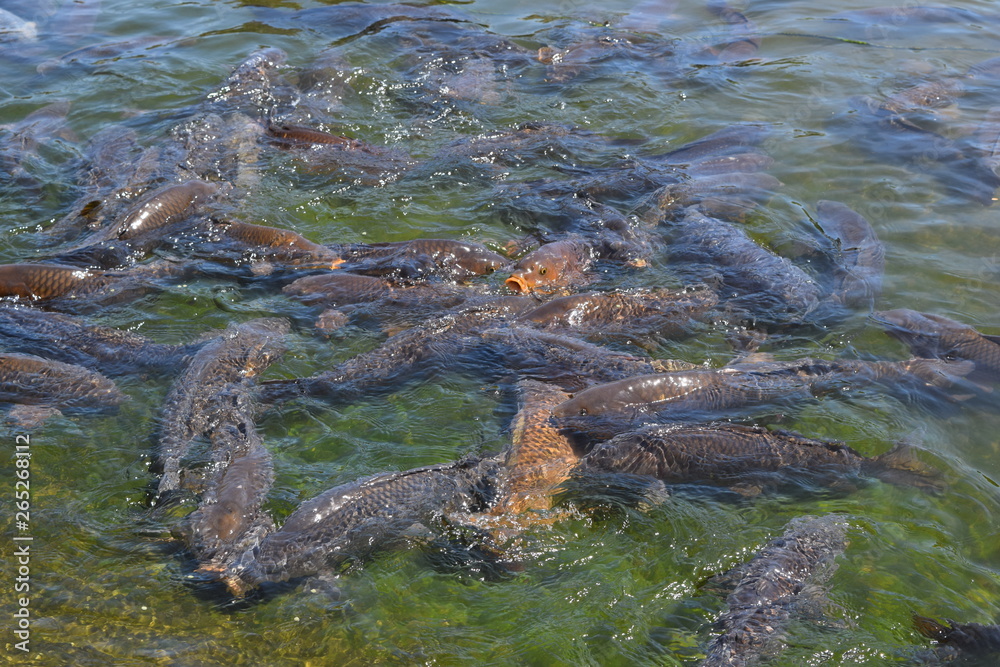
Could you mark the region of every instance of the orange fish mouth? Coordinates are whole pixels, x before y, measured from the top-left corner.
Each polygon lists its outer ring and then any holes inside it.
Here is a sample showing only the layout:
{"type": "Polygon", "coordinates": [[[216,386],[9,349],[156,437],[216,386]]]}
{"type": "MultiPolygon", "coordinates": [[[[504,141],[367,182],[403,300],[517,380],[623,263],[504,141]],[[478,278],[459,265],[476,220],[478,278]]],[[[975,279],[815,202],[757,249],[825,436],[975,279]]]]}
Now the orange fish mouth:
{"type": "Polygon", "coordinates": [[[531,288],[527,281],[522,277],[515,274],[505,280],[505,285],[514,292],[523,293],[528,293],[531,288]]]}

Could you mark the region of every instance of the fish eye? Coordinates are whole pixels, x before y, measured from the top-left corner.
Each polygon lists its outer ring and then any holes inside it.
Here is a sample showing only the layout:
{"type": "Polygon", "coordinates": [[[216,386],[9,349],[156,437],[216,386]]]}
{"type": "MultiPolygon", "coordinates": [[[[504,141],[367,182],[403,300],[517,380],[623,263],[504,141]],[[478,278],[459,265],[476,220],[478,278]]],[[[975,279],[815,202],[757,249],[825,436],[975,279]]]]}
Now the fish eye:
{"type": "Polygon", "coordinates": [[[541,267],[539,270],[539,274],[542,275],[546,275],[547,271],[548,271],[547,267],[541,267]]]}
{"type": "Polygon", "coordinates": [[[588,410],[585,408],[581,408],[579,411],[579,415],[582,416],[587,416],[588,414],[588,410]]]}

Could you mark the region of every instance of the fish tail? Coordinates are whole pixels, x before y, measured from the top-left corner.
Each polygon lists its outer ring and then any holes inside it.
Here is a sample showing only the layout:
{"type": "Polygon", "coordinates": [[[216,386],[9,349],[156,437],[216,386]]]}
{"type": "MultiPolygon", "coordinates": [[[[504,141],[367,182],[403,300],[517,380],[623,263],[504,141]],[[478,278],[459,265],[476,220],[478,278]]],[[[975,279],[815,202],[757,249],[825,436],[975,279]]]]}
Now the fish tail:
{"type": "Polygon", "coordinates": [[[908,444],[898,443],[889,451],[871,459],[866,463],[867,473],[886,482],[898,485],[913,486],[929,492],[940,492],[943,488],[939,471],[920,460],[916,454],[917,449],[908,444]]]}

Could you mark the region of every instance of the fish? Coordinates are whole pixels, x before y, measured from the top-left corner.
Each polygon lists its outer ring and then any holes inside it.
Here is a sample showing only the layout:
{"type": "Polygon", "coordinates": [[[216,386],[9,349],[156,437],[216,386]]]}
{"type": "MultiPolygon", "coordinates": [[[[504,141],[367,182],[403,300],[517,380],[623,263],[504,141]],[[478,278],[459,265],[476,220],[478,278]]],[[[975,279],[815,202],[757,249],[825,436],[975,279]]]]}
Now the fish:
{"type": "Polygon", "coordinates": [[[281,49],[274,47],[265,47],[254,52],[238,65],[233,70],[224,82],[209,93],[206,99],[228,109],[236,109],[247,112],[255,116],[267,117],[281,102],[277,89],[275,77],[278,70],[287,63],[287,54],[281,49]]]}
{"type": "Polygon", "coordinates": [[[506,370],[520,378],[546,382],[564,391],[580,391],[593,385],[619,380],[637,375],[689,368],[693,366],[673,360],[652,359],[611,350],[562,333],[542,331],[515,322],[478,331],[481,343],[499,359],[506,370]]]}
{"type": "Polygon", "coordinates": [[[753,241],[741,227],[704,215],[694,208],[688,208],[681,219],[665,220],[660,212],[652,213],[653,217],[664,224],[669,262],[677,272],[697,283],[706,283],[715,288],[714,282],[722,283],[715,289],[723,295],[731,295],[730,303],[746,310],[751,317],[765,321],[776,321],[783,323],[804,321],[820,304],[823,293],[817,281],[787,259],[776,254],[753,241]]]}
{"type": "Polygon", "coordinates": [[[475,277],[491,274],[510,263],[508,259],[481,244],[447,239],[416,239],[409,241],[349,245],[340,249],[349,270],[360,273],[385,276],[398,280],[412,281],[425,279],[433,276],[452,281],[463,281],[475,277]]]}
{"type": "Polygon", "coordinates": [[[810,516],[796,517],[789,522],[782,536],[771,541],[748,562],[737,568],[738,584],[727,600],[727,609],[715,622],[723,632],[707,646],[703,667],[740,666],[754,664],[763,657],[774,655],[780,648],[780,639],[788,623],[804,600],[808,589],[822,584],[832,576],[837,567],[835,561],[847,548],[848,521],[842,515],[831,514],[818,517],[810,516]]]}
{"type": "Polygon", "coordinates": [[[521,316],[520,321],[545,329],[570,331],[578,335],[607,337],[617,334],[632,336],[656,336],[672,339],[685,337],[691,333],[692,322],[703,318],[718,302],[717,295],[705,286],[697,286],[687,290],[673,290],[661,289],[638,292],[594,292],[554,298],[521,316]]]}
{"type": "MultiPolygon", "coordinates": [[[[338,269],[345,262],[336,250],[313,242],[290,230],[247,223],[229,218],[218,219],[212,218],[211,228],[223,237],[220,241],[228,241],[239,248],[242,258],[252,263],[267,262],[275,262],[308,268],[338,269]]],[[[216,256],[223,251],[215,246],[212,251],[216,256]]]]}
{"type": "Polygon", "coordinates": [[[516,293],[526,294],[532,292],[552,292],[561,288],[579,285],[589,280],[585,273],[593,259],[590,245],[579,239],[565,239],[546,244],[522,258],[516,263],[510,276],[503,282],[509,289],[516,293]]]}
{"type": "Polygon", "coordinates": [[[610,474],[622,474],[653,478],[668,484],[694,484],[727,487],[747,495],[757,494],[763,489],[791,485],[819,485],[834,489],[852,488],[850,477],[874,477],[897,485],[909,485],[930,490],[938,490],[937,473],[915,456],[913,447],[902,443],[879,457],[865,457],[844,443],[816,440],[788,431],[771,431],[761,427],[718,423],[698,425],[678,424],[673,425],[653,424],[620,434],[595,446],[581,458],[573,473],[577,477],[610,474]]]}
{"type": "Polygon", "coordinates": [[[852,142],[877,160],[895,162],[915,171],[925,173],[937,180],[949,194],[964,201],[974,201],[986,206],[992,203],[996,189],[1000,186],[1000,178],[972,145],[965,141],[955,141],[919,126],[902,115],[884,107],[879,101],[864,97],[854,97],[849,100],[850,112],[834,120],[834,126],[845,126],[852,142]]]}
{"type": "Polygon", "coordinates": [[[1000,381],[1000,336],[983,335],[972,327],[943,316],[906,309],[873,312],[871,319],[886,328],[888,334],[906,344],[914,355],[951,361],[968,361],[975,365],[974,372],[970,373],[970,378],[979,378],[991,381],[1000,381]]]}
{"type": "Polygon", "coordinates": [[[920,634],[958,652],[959,656],[970,658],[978,657],[995,659],[1000,652],[1000,624],[959,623],[952,620],[940,621],[914,614],[912,618],[915,627],[920,634]]]}
{"type": "Polygon", "coordinates": [[[33,301],[51,299],[71,294],[86,294],[99,289],[107,284],[111,278],[104,272],[57,264],[23,263],[0,265],[0,296],[11,296],[33,301]]]}
{"type": "Polygon", "coordinates": [[[851,308],[864,307],[871,309],[880,295],[885,265],[885,248],[868,222],[860,215],[841,203],[821,199],[817,204],[816,211],[819,224],[826,236],[835,242],[834,261],[835,271],[832,295],[836,302],[851,308]]]}
{"type": "Polygon", "coordinates": [[[466,458],[453,463],[421,467],[406,471],[380,474],[334,487],[302,503],[278,528],[234,560],[219,577],[234,595],[242,595],[266,582],[282,582],[312,575],[339,571],[348,561],[359,561],[412,539],[416,531],[425,532],[443,517],[452,514],[480,511],[489,504],[491,480],[497,473],[497,465],[494,461],[466,458]]]}
{"type": "Polygon", "coordinates": [[[304,126],[269,121],[266,130],[267,134],[280,144],[286,147],[321,145],[337,147],[348,150],[362,147],[362,142],[342,136],[304,126]]]}
{"type": "Polygon", "coordinates": [[[480,332],[512,318],[534,305],[533,299],[521,297],[500,297],[463,305],[456,310],[390,336],[380,347],[357,356],[328,371],[310,377],[267,381],[261,384],[261,400],[266,403],[275,403],[306,396],[345,400],[371,395],[389,389],[396,390],[402,380],[424,377],[437,372],[454,371],[468,366],[480,373],[496,372],[497,361],[488,362],[476,353],[484,350],[480,332]]]}
{"type": "Polygon", "coordinates": [[[112,238],[129,240],[161,230],[189,216],[200,205],[219,191],[218,185],[200,180],[190,180],[184,183],[168,185],[154,191],[140,201],[125,215],[124,219],[112,228],[112,238]]]}
{"type": "Polygon", "coordinates": [[[15,304],[0,304],[0,339],[7,350],[36,353],[62,362],[81,365],[108,374],[118,374],[141,369],[172,370],[184,366],[200,347],[198,343],[183,345],[160,344],[131,331],[89,324],[79,318],[15,304]]]}
{"type": "Polygon", "coordinates": [[[52,360],[29,354],[13,353],[1,353],[0,358],[0,402],[28,405],[44,405],[61,409],[103,409],[114,408],[127,399],[114,382],[101,374],[81,366],[52,360]]]}
{"type": "Polygon", "coordinates": [[[183,374],[175,381],[164,403],[160,418],[157,458],[163,472],[158,485],[159,498],[180,486],[181,461],[189,450],[194,439],[204,434],[217,419],[218,402],[233,385],[248,382],[280,357],[284,350],[282,339],[289,329],[288,321],[278,318],[262,318],[228,327],[221,335],[205,343],[189,363],[183,374]]]}
{"type": "Polygon", "coordinates": [[[592,387],[580,392],[552,411],[555,418],[610,418],[614,420],[640,420],[652,418],[687,419],[693,415],[716,417],[738,414],[753,406],[794,404],[812,396],[879,383],[891,390],[906,395],[910,391],[924,391],[938,399],[938,389],[967,388],[961,379],[972,370],[972,363],[956,363],[931,359],[913,359],[901,362],[846,360],[824,361],[806,358],[788,362],[737,363],[721,368],[699,368],[691,370],[642,375],[592,387]]]}
{"type": "Polygon", "coordinates": [[[732,41],[713,47],[711,51],[721,63],[729,63],[749,60],[756,57],[761,43],[757,26],[741,12],[732,8],[723,0],[709,0],[706,8],[730,26],[733,37],[732,41]]]}
{"type": "Polygon", "coordinates": [[[689,207],[695,206],[708,216],[729,220],[741,221],[756,208],[758,203],[771,197],[783,184],[777,179],[763,172],[735,173],[731,172],[714,175],[699,175],[688,180],[662,187],[653,196],[657,213],[672,217],[681,213],[689,207]]]}
{"type": "Polygon", "coordinates": [[[570,442],[550,424],[549,411],[565,399],[566,394],[552,385],[532,380],[523,380],[518,383],[519,408],[511,426],[511,440],[498,457],[503,468],[494,501],[487,513],[496,516],[551,509],[552,494],[558,485],[568,478],[569,472],[579,459],[570,442]]]}
{"type": "Polygon", "coordinates": [[[245,384],[235,384],[227,388],[215,405],[213,421],[208,430],[212,460],[208,482],[196,510],[186,517],[181,533],[199,564],[198,570],[205,572],[222,571],[235,556],[254,544],[274,528],[272,517],[261,508],[274,479],[272,459],[253,422],[254,405],[250,391],[245,384]]]}

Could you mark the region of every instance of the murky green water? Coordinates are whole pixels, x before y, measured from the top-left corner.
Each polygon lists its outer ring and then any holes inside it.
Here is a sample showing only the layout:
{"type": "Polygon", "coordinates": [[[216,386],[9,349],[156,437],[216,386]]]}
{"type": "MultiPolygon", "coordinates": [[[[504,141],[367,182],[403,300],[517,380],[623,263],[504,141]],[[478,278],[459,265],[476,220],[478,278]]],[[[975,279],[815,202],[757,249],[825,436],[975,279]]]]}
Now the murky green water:
{"type": "MultiPolygon", "coordinates": [[[[425,551],[387,553],[343,577],[341,602],[300,591],[235,608],[204,594],[186,578],[187,565],[169,540],[169,524],[147,519],[151,452],[168,379],[132,376],[117,381],[132,399],[114,416],[56,418],[31,435],[31,652],[14,649],[14,524],[4,524],[0,614],[5,660],[45,665],[164,664],[178,665],[557,664],[575,665],[694,664],[702,655],[723,600],[698,590],[699,582],[748,558],[798,514],[842,512],[851,520],[850,545],[831,581],[826,622],[796,621],[776,665],[878,665],[905,661],[926,642],[911,627],[910,612],[990,623],[1000,618],[1000,416],[988,404],[936,413],[870,389],[816,401],[780,424],[816,438],[842,439],[866,455],[880,454],[902,439],[922,448],[922,459],[940,469],[949,487],[940,496],[874,482],[847,496],[768,496],[742,503],[681,495],[661,505],[582,514],[529,533],[524,572],[496,581],[474,571],[437,566],[425,551]]],[[[755,238],[778,248],[793,247],[818,199],[841,200],[867,216],[888,249],[882,308],[913,308],[951,317],[1000,334],[1000,210],[950,197],[933,177],[863,155],[830,125],[852,95],[886,95],[928,77],[957,74],[1000,51],[995,26],[970,21],[868,31],[823,18],[870,3],[751,2],[745,10],[766,36],[756,60],[737,67],[712,64],[694,55],[705,45],[725,41],[726,27],[695,1],[631,13],[676,46],[674,59],[652,65],[612,61],[566,84],[549,83],[539,62],[489,90],[488,103],[451,98],[405,73],[414,67],[389,30],[352,38],[338,24],[290,24],[284,16],[319,2],[241,2],[117,0],[68,2],[55,18],[78,11],[61,38],[48,32],[61,3],[8,1],[2,7],[39,22],[39,41],[1,43],[0,123],[15,123],[53,100],[71,101],[66,133],[47,139],[25,162],[30,181],[0,180],[1,264],[39,257],[34,228],[60,217],[72,200],[83,143],[103,127],[124,122],[154,145],[247,55],[263,45],[287,51],[291,75],[338,39],[351,72],[350,88],[336,114],[346,133],[425,157],[454,139],[543,119],[630,141],[583,155],[551,155],[507,169],[510,181],[556,176],[554,163],[606,164],[630,151],[661,152],[736,122],[767,122],[776,128],[766,145],[784,187],[751,221],[755,238]],[[37,67],[78,48],[146,36],[163,39],[116,52],[68,56],[39,72],[37,67]],[[809,35],[873,40],[877,47],[809,35]]],[[[513,407],[502,391],[457,374],[350,405],[299,402],[265,415],[258,426],[274,458],[277,479],[266,507],[278,518],[323,489],[371,474],[499,451],[513,407]]],[[[297,172],[285,156],[265,157],[260,185],[238,208],[245,219],[293,229],[317,242],[382,241],[434,236],[502,243],[522,233],[498,219],[490,204],[493,182],[442,170],[380,188],[348,186],[297,172]]],[[[382,333],[357,326],[329,340],[312,335],[305,308],[275,293],[203,280],[95,314],[97,322],[140,331],[161,342],[180,342],[213,328],[271,313],[297,318],[288,353],[267,377],[307,376],[379,343],[382,333]]],[[[624,21],[633,3],[615,0],[598,9],[583,1],[505,2],[482,0],[453,6],[490,31],[532,50],[567,39],[566,33],[624,21]]],[[[773,341],[780,358],[854,356],[902,359],[907,351],[859,315],[828,331],[773,341]]],[[[970,133],[1000,97],[985,86],[970,92],[936,129],[948,137],[970,133]]],[[[660,344],[652,354],[722,364],[733,354],[721,335],[711,332],[697,339],[660,344]]],[[[6,428],[0,492],[6,517],[13,513],[15,431],[6,428]]],[[[655,264],[647,273],[607,276],[599,288],[663,283],[667,268],[655,264]]],[[[988,14],[993,3],[969,0],[950,5],[988,14]]]]}

